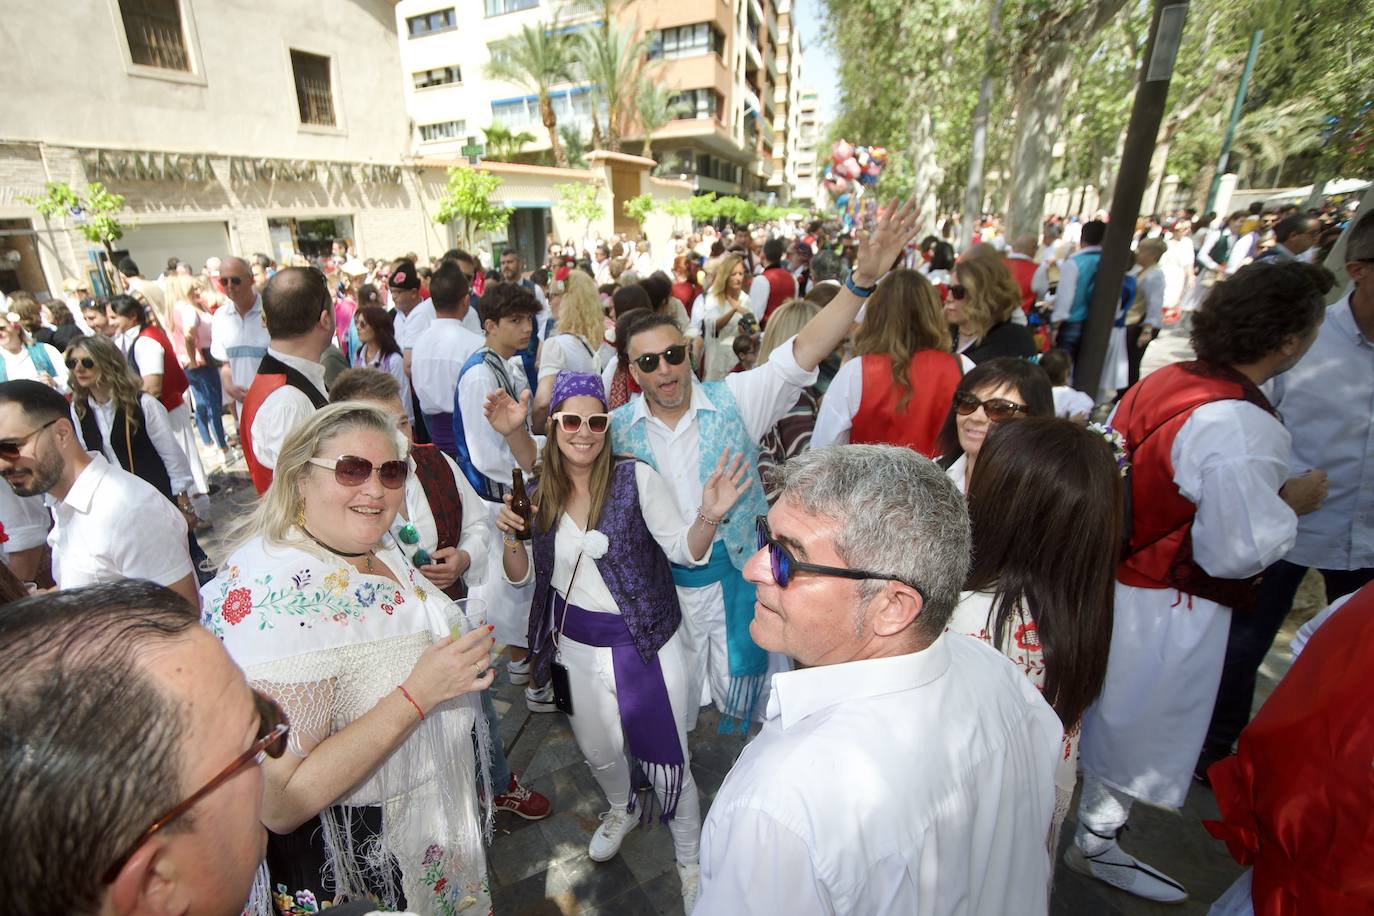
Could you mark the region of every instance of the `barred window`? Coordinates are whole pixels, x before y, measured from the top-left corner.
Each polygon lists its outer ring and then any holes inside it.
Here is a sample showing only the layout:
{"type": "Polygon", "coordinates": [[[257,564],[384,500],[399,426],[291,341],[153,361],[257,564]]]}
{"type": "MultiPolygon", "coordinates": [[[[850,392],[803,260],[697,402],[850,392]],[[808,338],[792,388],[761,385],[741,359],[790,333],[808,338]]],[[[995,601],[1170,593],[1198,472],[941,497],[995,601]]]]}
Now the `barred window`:
{"type": "Polygon", "coordinates": [[[491,17],[533,8],[539,6],[539,0],[485,0],[485,12],[487,17],[491,17]]]}
{"type": "Polygon", "coordinates": [[[422,141],[432,141],[464,138],[467,132],[464,120],[454,120],[444,122],[422,125],[420,127],[422,141]]]}
{"type": "Polygon", "coordinates": [[[664,29],[651,33],[647,54],[648,59],[673,59],[695,57],[711,53],[724,54],[724,36],[712,23],[699,23],[677,27],[664,29]]]}
{"type": "Polygon", "coordinates": [[[189,72],[191,67],[181,18],[179,0],[118,0],[124,28],[133,64],[189,72]]]}
{"type": "Polygon", "coordinates": [[[718,118],[723,102],[720,95],[714,90],[709,88],[686,89],[670,96],[669,107],[674,119],[718,118]]]}
{"type": "Polygon", "coordinates": [[[335,120],[330,73],[330,58],[292,49],[290,53],[294,74],[300,119],[302,124],[334,126],[335,120]]]}

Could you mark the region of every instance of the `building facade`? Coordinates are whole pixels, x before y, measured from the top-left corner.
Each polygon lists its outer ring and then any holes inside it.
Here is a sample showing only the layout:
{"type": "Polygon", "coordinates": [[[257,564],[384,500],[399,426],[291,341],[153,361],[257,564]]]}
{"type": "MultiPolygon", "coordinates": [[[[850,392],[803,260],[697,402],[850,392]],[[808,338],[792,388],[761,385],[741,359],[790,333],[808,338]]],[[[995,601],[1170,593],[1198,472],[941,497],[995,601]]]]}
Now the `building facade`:
{"type": "Polygon", "coordinates": [[[796,149],[791,161],[789,176],[793,203],[817,206],[822,203],[820,183],[828,153],[825,147],[824,125],[817,90],[809,87],[801,87],[798,94],[798,117],[796,133],[796,149]]]}
{"type": "Polygon", "coordinates": [[[776,66],[778,80],[774,88],[775,114],[773,125],[776,141],[774,147],[773,172],[768,183],[770,193],[778,204],[791,202],[791,189],[796,183],[796,175],[801,114],[800,106],[802,53],[799,29],[794,21],[796,13],[796,0],[777,0],[778,38],[776,49],[776,66]]]}

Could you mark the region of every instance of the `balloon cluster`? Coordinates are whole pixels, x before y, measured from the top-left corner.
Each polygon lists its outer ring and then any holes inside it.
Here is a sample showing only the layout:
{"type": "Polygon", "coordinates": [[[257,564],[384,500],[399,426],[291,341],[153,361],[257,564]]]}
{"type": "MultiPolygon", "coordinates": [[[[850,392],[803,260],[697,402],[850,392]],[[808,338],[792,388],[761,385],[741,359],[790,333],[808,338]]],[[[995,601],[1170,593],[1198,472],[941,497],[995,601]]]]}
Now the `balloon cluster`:
{"type": "Polygon", "coordinates": [[[842,138],[832,146],[831,163],[824,172],[822,185],[831,196],[837,209],[848,215],[866,189],[875,186],[888,160],[888,151],[882,147],[857,147],[842,138]]]}

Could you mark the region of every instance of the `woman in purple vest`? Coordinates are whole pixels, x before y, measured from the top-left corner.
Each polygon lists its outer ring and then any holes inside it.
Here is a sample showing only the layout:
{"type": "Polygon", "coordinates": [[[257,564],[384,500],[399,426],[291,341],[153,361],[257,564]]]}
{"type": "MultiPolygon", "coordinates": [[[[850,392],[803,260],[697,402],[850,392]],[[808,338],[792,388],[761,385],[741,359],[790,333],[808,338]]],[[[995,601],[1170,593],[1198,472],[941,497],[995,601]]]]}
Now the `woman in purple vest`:
{"type": "MultiPolygon", "coordinates": [[[[686,913],[691,911],[697,891],[700,811],[687,753],[686,722],[695,709],[689,693],[685,650],[677,633],[681,616],[669,564],[699,565],[708,557],[717,526],[742,493],[747,469],[740,456],[722,455],[704,489],[703,502],[694,520],[682,518],[665,480],[648,465],[612,455],[608,445],[609,419],[600,377],[563,371],[556,378],[549,414],[549,436],[542,455],[530,550],[512,536],[525,525],[507,504],[496,521],[505,538],[503,561],[506,576],[515,584],[536,580],[528,634],[535,683],[546,683],[556,667],[566,669],[573,733],[610,805],[589,845],[589,857],[598,862],[614,858],[624,837],[636,826],[631,797],[631,758],[649,776],[673,837],[686,913]]],[[[524,410],[512,401],[506,409],[524,410]]]]}

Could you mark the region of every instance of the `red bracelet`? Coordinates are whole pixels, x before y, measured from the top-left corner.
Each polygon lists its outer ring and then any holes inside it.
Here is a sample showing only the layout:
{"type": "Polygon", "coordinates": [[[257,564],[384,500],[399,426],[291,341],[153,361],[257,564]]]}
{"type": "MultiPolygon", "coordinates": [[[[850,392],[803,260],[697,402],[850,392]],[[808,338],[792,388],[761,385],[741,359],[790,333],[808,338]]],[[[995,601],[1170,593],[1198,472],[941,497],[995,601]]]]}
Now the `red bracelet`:
{"type": "Polygon", "coordinates": [[[403,685],[397,685],[397,688],[416,710],[421,721],[424,721],[426,717],[424,713],[416,702],[403,685]]]}

